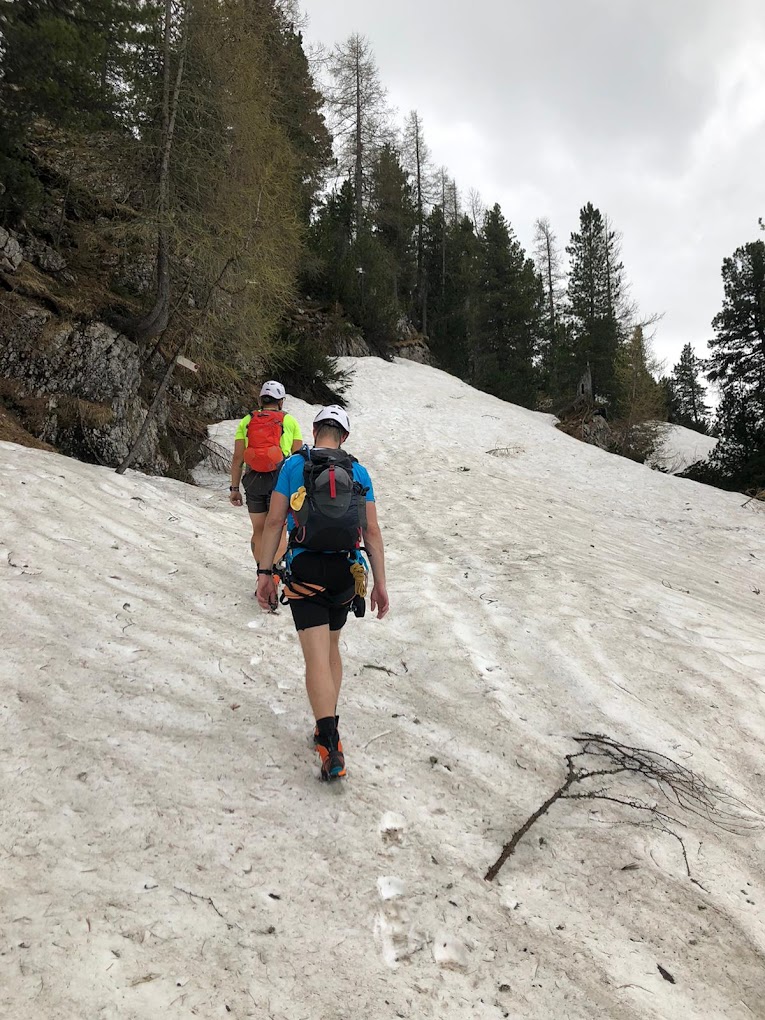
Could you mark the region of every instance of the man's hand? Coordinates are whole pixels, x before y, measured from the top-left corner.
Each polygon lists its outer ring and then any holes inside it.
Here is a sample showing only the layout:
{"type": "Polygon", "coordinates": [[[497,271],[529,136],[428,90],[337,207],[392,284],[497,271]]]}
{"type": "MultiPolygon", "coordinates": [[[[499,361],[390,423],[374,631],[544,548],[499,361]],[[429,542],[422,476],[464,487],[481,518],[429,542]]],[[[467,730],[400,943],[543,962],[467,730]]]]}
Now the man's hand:
{"type": "Polygon", "coordinates": [[[376,609],[378,619],[382,619],[389,612],[389,597],[385,585],[381,584],[375,583],[371,593],[370,603],[373,613],[376,609]]]}
{"type": "Polygon", "coordinates": [[[265,574],[258,576],[258,585],[256,594],[258,602],[264,611],[272,612],[278,605],[278,600],[277,591],[273,576],[265,574]]]}
{"type": "Polygon", "coordinates": [[[243,504],[243,499],[241,491],[237,489],[231,491],[229,496],[231,504],[236,507],[241,507],[243,504]]]}

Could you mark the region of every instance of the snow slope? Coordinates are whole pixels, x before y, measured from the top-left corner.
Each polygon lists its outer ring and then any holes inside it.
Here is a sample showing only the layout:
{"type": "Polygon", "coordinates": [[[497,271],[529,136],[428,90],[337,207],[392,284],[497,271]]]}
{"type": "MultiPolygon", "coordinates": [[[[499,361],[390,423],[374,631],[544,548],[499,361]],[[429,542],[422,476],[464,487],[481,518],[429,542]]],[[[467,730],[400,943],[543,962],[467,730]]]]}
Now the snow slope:
{"type": "Polygon", "coordinates": [[[708,459],[718,443],[718,439],[678,425],[664,424],[661,427],[661,440],[652,461],[655,466],[673,474],[679,474],[695,463],[708,459]]]}
{"type": "MultiPolygon", "coordinates": [[[[213,490],[92,467],[46,453],[0,443],[0,721],[0,1017],[53,1020],[251,1017],[266,1020],[511,1018],[521,1020],[751,1019],[765,1017],[765,840],[759,827],[732,834],[701,818],[678,814],[695,884],[686,873],[679,841],[618,805],[588,801],[559,803],[530,831],[492,885],[482,877],[508,838],[563,780],[574,734],[592,730],[669,754],[762,815],[765,806],[765,515],[736,496],[651,471],[564,436],[543,416],[504,404],[428,367],[358,360],[350,405],[353,450],[372,471],[388,550],[392,612],[386,621],[351,621],[345,639],[347,681],[340,716],[350,775],[343,786],[321,786],[307,741],[311,726],[297,645],[288,616],[262,616],[254,602],[246,515],[229,507],[224,476],[213,490]]],[[[290,403],[307,431],[313,409],[290,403]]]]}

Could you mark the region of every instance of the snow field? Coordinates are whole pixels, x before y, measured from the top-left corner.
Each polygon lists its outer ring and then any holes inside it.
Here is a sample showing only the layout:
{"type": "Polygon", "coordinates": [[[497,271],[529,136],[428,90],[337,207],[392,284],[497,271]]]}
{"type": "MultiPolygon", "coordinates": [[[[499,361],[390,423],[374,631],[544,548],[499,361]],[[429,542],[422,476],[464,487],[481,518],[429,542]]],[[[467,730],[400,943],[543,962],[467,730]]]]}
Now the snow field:
{"type": "MultiPolygon", "coordinates": [[[[391,616],[350,622],[344,637],[346,682],[339,712],[350,777],[342,787],[317,783],[299,651],[288,614],[261,615],[255,602],[247,516],[228,506],[227,478],[206,472],[206,489],[83,465],[57,456],[0,443],[0,640],[4,652],[0,669],[0,1016],[52,1018],[251,1017],[276,1020],[382,1018],[557,1020],[765,1018],[765,841],[759,827],[738,836],[686,815],[682,831],[695,884],[688,879],[678,841],[612,804],[561,802],[538,822],[491,885],[482,876],[511,835],[562,781],[574,736],[586,729],[670,755],[747,805],[746,822],[765,810],[765,515],[738,497],[660,474],[572,440],[553,428],[552,419],[502,403],[430,367],[365,359],[354,362],[349,449],[371,470],[387,547],[391,616]]],[[[308,435],[314,409],[292,400],[289,405],[308,435]]],[[[232,443],[233,423],[221,423],[213,438],[232,443]]]]}

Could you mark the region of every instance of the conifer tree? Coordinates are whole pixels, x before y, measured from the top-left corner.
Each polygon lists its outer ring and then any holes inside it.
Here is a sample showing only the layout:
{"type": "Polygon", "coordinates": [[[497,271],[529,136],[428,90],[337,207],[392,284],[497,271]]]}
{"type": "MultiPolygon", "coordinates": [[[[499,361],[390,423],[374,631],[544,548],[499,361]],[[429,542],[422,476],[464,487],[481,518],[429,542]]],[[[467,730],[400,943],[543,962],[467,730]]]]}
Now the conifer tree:
{"type": "Polygon", "coordinates": [[[728,487],[765,489],[765,242],[758,240],[738,248],[731,257],[724,260],[722,270],[724,289],[723,307],[713,321],[715,336],[710,342],[709,378],[719,384],[722,394],[717,420],[720,441],[711,459],[712,467],[718,474],[719,480],[728,487]]]}
{"type": "Polygon", "coordinates": [[[543,297],[543,309],[541,313],[539,355],[542,388],[549,406],[570,399],[579,375],[571,347],[571,336],[565,304],[565,273],[562,258],[555,235],[547,218],[536,220],[534,242],[534,260],[539,274],[543,297]]]}
{"type": "Polygon", "coordinates": [[[138,32],[149,15],[142,10],[136,12],[127,0],[54,0],[16,0],[4,3],[0,23],[0,155],[0,221],[9,222],[40,203],[43,191],[22,148],[39,118],[59,127],[87,131],[127,124],[130,101],[129,76],[138,32]]]}
{"type": "Polygon", "coordinates": [[[571,242],[566,249],[571,261],[568,291],[569,308],[572,318],[579,373],[583,372],[588,362],[591,368],[596,396],[613,402],[616,397],[615,362],[622,337],[619,316],[624,291],[623,268],[618,256],[618,239],[614,231],[609,228],[600,211],[589,202],[580,212],[580,230],[571,234],[571,242]]]}
{"type": "Polygon", "coordinates": [[[426,215],[432,200],[434,191],[433,169],[431,164],[430,153],[424,137],[422,118],[416,110],[411,110],[406,122],[403,140],[403,162],[412,183],[413,196],[416,212],[417,255],[416,286],[416,305],[420,327],[427,335],[427,286],[424,270],[424,236],[426,215]]]}
{"type": "Polygon", "coordinates": [[[383,143],[373,167],[371,186],[369,221],[376,238],[387,254],[392,284],[392,297],[398,309],[408,308],[410,294],[414,285],[415,259],[413,248],[413,236],[417,220],[417,210],[412,186],[395,149],[390,143],[383,143]]]}
{"type": "Polygon", "coordinates": [[[685,344],[679,362],[675,365],[669,380],[670,404],[671,422],[705,433],[709,431],[709,409],[705,401],[705,389],[699,378],[703,369],[703,362],[697,357],[691,344],[685,344]]]}
{"type": "Polygon", "coordinates": [[[486,214],[480,243],[477,334],[475,349],[475,381],[480,387],[505,399],[528,406],[535,406],[537,379],[535,364],[541,306],[541,288],[533,263],[526,255],[503,215],[498,204],[486,214]]]}
{"type": "Polygon", "coordinates": [[[447,225],[441,205],[436,205],[427,219],[424,237],[425,274],[427,279],[438,279],[445,269],[444,288],[435,287],[428,291],[428,317],[430,324],[430,347],[442,368],[462,378],[475,381],[475,365],[474,361],[478,297],[478,281],[480,242],[469,217],[465,216],[456,225],[447,225]]]}

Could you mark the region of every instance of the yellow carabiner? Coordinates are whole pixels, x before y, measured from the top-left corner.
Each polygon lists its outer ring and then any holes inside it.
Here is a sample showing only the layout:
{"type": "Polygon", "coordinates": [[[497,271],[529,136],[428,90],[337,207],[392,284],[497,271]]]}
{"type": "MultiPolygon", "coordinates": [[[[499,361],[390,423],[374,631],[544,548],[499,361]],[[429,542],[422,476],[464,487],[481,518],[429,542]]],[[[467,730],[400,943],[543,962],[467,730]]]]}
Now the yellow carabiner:
{"type": "Polygon", "coordinates": [[[356,562],[351,565],[351,572],[354,578],[355,584],[355,594],[362,598],[366,598],[367,588],[367,572],[361,563],[356,562]]]}
{"type": "Polygon", "coordinates": [[[290,506],[293,511],[298,512],[300,511],[305,501],[306,495],[306,490],[304,486],[301,486],[297,491],[293,493],[290,499],[290,506]]]}

